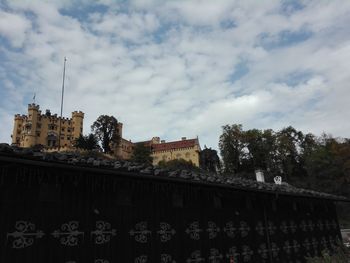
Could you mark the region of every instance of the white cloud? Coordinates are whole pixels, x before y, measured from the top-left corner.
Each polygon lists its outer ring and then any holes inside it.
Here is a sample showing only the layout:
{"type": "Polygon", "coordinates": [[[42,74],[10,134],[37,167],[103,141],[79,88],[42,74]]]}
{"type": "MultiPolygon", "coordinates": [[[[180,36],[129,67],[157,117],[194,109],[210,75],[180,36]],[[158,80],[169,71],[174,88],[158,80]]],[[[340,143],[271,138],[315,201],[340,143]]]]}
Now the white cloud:
{"type": "Polygon", "coordinates": [[[54,112],[59,112],[63,57],[68,56],[64,112],[67,116],[73,110],[83,110],[86,114],[84,132],[89,132],[91,123],[101,114],[115,115],[124,125],[124,137],[140,141],[157,135],[169,140],[199,135],[202,145],[217,147],[222,124],[243,123],[246,128],[279,128],[290,125],[319,134],[324,131],[348,138],[349,122],[348,98],[350,92],[346,86],[349,82],[348,71],[350,58],[349,19],[350,4],[345,1],[320,2],[316,1],[305,1],[303,9],[290,9],[283,14],[281,1],[264,1],[263,5],[252,1],[224,1],[216,2],[196,0],[190,1],[133,1],[125,3],[106,0],[98,2],[106,6],[103,11],[95,6],[99,4],[88,0],[71,2],[17,1],[9,2],[6,11],[1,11],[0,26],[0,35],[20,50],[14,50],[0,43],[3,58],[0,64],[0,81],[6,101],[0,107],[0,114],[7,120],[1,131],[0,140],[8,142],[12,127],[12,114],[25,113],[27,104],[35,91],[42,109],[49,108],[54,112]],[[307,37],[289,42],[283,38],[282,32],[296,33],[307,32],[307,37]]]}
{"type": "Polygon", "coordinates": [[[26,36],[26,32],[31,28],[31,24],[29,20],[28,20],[24,17],[20,15],[10,13],[6,12],[0,10],[0,35],[9,40],[9,41],[13,47],[18,48],[22,47],[23,43],[25,40],[26,36]]]}

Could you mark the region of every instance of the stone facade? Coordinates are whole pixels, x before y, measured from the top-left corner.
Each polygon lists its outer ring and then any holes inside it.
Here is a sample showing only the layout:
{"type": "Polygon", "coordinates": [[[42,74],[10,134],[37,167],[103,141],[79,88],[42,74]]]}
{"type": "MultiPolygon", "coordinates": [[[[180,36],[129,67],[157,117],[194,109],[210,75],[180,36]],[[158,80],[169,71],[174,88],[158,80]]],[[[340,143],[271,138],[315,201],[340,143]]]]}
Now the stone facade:
{"type": "Polygon", "coordinates": [[[159,137],[154,137],[150,142],[151,148],[152,150],[153,164],[156,165],[161,161],[169,161],[177,159],[183,159],[187,161],[191,161],[195,166],[199,167],[199,160],[200,156],[199,154],[201,150],[198,138],[191,139],[187,139],[184,137],[178,141],[165,142],[164,140],[160,141],[159,137]]]}
{"type": "Polygon", "coordinates": [[[14,120],[14,127],[12,135],[12,144],[17,146],[26,148],[37,145],[41,145],[47,148],[54,148],[59,146],[62,147],[67,148],[71,147],[75,139],[78,138],[83,131],[83,125],[84,113],[80,111],[74,111],[71,118],[61,118],[57,116],[57,114],[52,115],[48,109],[45,114],[42,114],[39,106],[33,103],[28,105],[28,114],[24,115],[16,114],[14,120]]]}
{"type": "Polygon", "coordinates": [[[201,150],[198,138],[191,139],[187,139],[184,136],[181,140],[177,141],[166,142],[158,137],[153,137],[151,140],[139,142],[134,143],[129,140],[124,139],[122,131],[123,127],[123,123],[118,123],[117,133],[120,139],[119,145],[112,147],[114,156],[121,159],[126,160],[130,159],[132,155],[135,144],[141,143],[150,148],[152,153],[151,155],[153,159],[153,165],[158,165],[161,160],[170,161],[176,159],[183,159],[187,161],[191,161],[195,166],[199,167],[200,152],[201,150]]]}

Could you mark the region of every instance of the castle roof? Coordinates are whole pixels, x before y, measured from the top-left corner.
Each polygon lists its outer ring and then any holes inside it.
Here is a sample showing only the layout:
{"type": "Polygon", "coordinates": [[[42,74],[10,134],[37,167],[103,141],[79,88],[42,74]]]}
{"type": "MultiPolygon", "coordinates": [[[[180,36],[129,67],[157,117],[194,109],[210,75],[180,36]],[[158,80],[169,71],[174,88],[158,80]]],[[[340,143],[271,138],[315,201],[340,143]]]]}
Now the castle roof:
{"type": "Polygon", "coordinates": [[[163,151],[168,151],[176,149],[190,148],[193,147],[198,144],[198,140],[196,139],[188,139],[184,140],[170,142],[166,142],[162,143],[152,144],[152,148],[154,152],[163,151]]]}

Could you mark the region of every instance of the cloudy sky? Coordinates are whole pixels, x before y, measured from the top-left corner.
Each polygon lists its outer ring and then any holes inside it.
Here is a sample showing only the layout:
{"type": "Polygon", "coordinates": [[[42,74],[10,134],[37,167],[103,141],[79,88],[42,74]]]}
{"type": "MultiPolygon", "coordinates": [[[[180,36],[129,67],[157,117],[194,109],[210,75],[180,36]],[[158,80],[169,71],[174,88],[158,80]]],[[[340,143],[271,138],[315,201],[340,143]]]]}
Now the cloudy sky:
{"type": "Polygon", "coordinates": [[[325,1],[315,0],[306,1],[206,0],[140,0],[134,1],[100,0],[53,1],[25,0],[0,0],[0,142],[10,142],[14,113],[27,113],[27,104],[32,102],[33,93],[42,110],[48,109],[57,114],[60,110],[60,96],[62,81],[63,57],[67,56],[67,64],[64,115],[69,116],[73,110],[82,110],[85,114],[84,134],[89,133],[91,124],[101,114],[113,115],[124,124],[124,138],[136,141],[158,136],[167,140],[199,136],[201,144],[216,148],[222,125],[240,123],[246,128],[277,129],[291,125],[305,132],[312,132],[318,135],[325,131],[335,136],[350,137],[350,83],[350,1],[340,0],[325,1]]]}

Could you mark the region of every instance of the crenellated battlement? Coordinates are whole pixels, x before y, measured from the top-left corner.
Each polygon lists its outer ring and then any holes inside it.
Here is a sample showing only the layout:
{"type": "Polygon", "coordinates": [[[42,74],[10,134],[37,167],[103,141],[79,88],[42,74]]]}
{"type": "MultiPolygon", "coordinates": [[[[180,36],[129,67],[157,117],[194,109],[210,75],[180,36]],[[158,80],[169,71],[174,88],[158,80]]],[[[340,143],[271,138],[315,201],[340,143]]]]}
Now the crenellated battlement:
{"type": "Polygon", "coordinates": [[[40,106],[34,103],[30,103],[32,104],[28,104],[28,110],[34,110],[39,111],[40,106]]]}
{"type": "Polygon", "coordinates": [[[79,118],[84,118],[84,113],[81,111],[76,111],[72,112],[72,118],[81,117],[79,118]]]}

